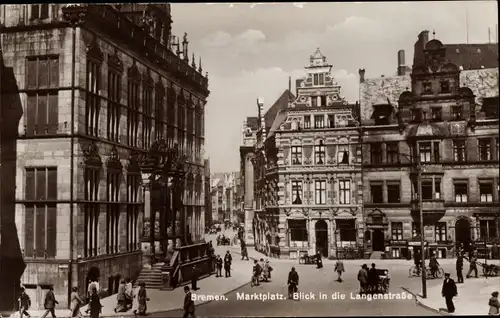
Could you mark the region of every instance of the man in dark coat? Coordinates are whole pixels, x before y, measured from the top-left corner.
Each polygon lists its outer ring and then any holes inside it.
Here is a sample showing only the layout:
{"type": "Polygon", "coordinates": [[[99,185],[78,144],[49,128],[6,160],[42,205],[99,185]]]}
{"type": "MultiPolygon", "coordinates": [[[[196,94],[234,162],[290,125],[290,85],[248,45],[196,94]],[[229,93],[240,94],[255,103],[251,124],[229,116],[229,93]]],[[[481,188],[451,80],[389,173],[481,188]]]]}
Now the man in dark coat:
{"type": "Polygon", "coordinates": [[[473,271],[475,275],[475,278],[478,278],[477,260],[476,254],[475,253],[471,253],[470,260],[469,259],[470,264],[469,266],[469,270],[466,276],[468,278],[470,278],[473,271]]]}
{"type": "Polygon", "coordinates": [[[43,314],[42,318],[45,318],[50,312],[52,317],[56,318],[55,311],[55,305],[59,303],[58,302],[55,298],[55,296],[53,290],[53,286],[49,286],[49,290],[46,294],[44,302],[44,307],[47,311],[43,314]]]}
{"type": "Polygon", "coordinates": [[[195,291],[199,289],[197,286],[197,282],[200,276],[200,272],[196,265],[193,265],[192,272],[191,288],[194,292],[195,291]]]}
{"type": "Polygon", "coordinates": [[[222,277],[222,273],[223,261],[219,254],[217,255],[215,263],[216,265],[216,277],[222,277]]]}
{"type": "Polygon", "coordinates": [[[24,288],[21,288],[21,294],[19,298],[19,304],[20,306],[19,313],[20,318],[23,318],[23,314],[24,315],[29,318],[30,317],[31,317],[29,313],[27,311],[31,305],[31,301],[29,296],[26,293],[24,288]]]}
{"type": "Polygon", "coordinates": [[[379,280],[379,276],[377,271],[375,263],[373,263],[372,262],[371,267],[368,272],[368,283],[369,289],[372,294],[376,292],[379,280]]]}
{"type": "Polygon", "coordinates": [[[225,256],[224,261],[225,277],[231,277],[231,269],[232,257],[229,251],[228,250],[225,256]]]}
{"type": "Polygon", "coordinates": [[[454,313],[455,309],[455,307],[453,301],[453,297],[457,296],[457,287],[453,279],[450,278],[450,274],[446,272],[445,277],[442,289],[442,296],[445,298],[446,302],[447,309],[449,313],[454,313]]]}
{"type": "Polygon", "coordinates": [[[187,286],[185,286],[184,289],[185,295],[183,308],[184,312],[183,318],[191,317],[195,317],[195,306],[194,302],[192,298],[192,293],[190,292],[190,288],[187,286]]]}
{"type": "Polygon", "coordinates": [[[456,264],[457,278],[457,283],[462,283],[464,282],[463,275],[462,270],[463,272],[463,255],[464,254],[460,253],[457,258],[456,264]]]}
{"type": "Polygon", "coordinates": [[[289,273],[287,282],[288,286],[289,299],[293,299],[293,295],[295,292],[296,294],[298,290],[297,286],[299,285],[299,276],[297,272],[295,271],[295,267],[292,267],[290,272],[289,273]]]}

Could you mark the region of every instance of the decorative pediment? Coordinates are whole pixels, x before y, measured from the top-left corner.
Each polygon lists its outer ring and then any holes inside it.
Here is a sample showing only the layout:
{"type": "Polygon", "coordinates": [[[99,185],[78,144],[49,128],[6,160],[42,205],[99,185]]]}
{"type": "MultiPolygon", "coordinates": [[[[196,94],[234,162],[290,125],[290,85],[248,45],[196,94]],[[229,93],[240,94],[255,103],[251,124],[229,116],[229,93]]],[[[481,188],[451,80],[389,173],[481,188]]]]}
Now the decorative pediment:
{"type": "Polygon", "coordinates": [[[149,69],[148,69],[146,73],[142,75],[142,80],[145,85],[152,87],[154,86],[154,81],[151,75],[151,73],[149,69]]]}
{"type": "Polygon", "coordinates": [[[87,57],[88,57],[94,60],[101,62],[104,60],[104,56],[99,46],[96,41],[93,41],[90,45],[86,47],[86,51],[87,57]]]}
{"type": "Polygon", "coordinates": [[[98,167],[99,169],[102,165],[102,162],[97,145],[95,143],[91,143],[86,150],[85,149],[83,153],[84,155],[84,164],[87,166],[98,167]]]}
{"type": "Polygon", "coordinates": [[[129,157],[128,162],[127,171],[130,172],[140,173],[140,156],[139,152],[134,150],[135,151],[132,151],[129,157]]]}
{"type": "Polygon", "coordinates": [[[335,215],[335,219],[353,219],[354,217],[350,210],[341,210],[335,215]]]}
{"type": "Polygon", "coordinates": [[[367,223],[375,225],[379,225],[388,224],[388,221],[386,215],[382,211],[378,209],[374,209],[374,210],[370,212],[367,216],[367,223]]]}
{"type": "Polygon", "coordinates": [[[133,64],[128,70],[127,74],[128,78],[132,80],[139,81],[141,80],[141,74],[138,68],[137,67],[135,60],[134,60],[133,64]]]}
{"type": "Polygon", "coordinates": [[[116,71],[123,72],[124,66],[123,68],[123,63],[116,53],[112,54],[108,54],[108,67],[115,70],[116,71]]]}
{"type": "Polygon", "coordinates": [[[111,149],[110,153],[107,160],[106,161],[106,165],[108,169],[118,170],[122,170],[122,166],[116,146],[113,146],[111,149]]]}

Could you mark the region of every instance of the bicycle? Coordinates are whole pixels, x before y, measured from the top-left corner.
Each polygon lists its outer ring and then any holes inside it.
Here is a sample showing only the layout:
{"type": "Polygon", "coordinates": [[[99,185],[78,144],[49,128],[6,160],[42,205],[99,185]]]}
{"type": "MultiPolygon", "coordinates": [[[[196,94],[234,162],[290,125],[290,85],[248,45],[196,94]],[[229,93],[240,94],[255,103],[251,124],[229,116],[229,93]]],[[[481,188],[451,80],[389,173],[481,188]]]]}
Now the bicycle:
{"type": "MultiPolygon", "coordinates": [[[[440,279],[441,278],[444,276],[444,270],[440,267],[438,267],[438,269],[435,274],[436,275],[432,275],[432,272],[430,267],[426,267],[426,278],[428,279],[432,279],[436,278],[440,279]]],[[[416,266],[412,266],[409,271],[409,277],[420,277],[422,270],[417,268],[416,266]]]]}

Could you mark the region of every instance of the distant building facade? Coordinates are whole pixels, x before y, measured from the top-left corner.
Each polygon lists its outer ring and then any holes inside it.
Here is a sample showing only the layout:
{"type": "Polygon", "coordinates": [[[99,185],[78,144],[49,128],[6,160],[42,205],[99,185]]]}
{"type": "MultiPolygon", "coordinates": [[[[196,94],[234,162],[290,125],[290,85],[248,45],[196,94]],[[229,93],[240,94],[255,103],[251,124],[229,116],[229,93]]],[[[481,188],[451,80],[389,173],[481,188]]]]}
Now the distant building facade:
{"type": "Polygon", "coordinates": [[[420,226],[417,179],[411,176],[411,166],[416,164],[416,155],[422,164],[422,186],[421,193],[423,204],[425,240],[430,253],[442,258],[453,257],[456,246],[462,243],[467,250],[473,245],[479,248],[481,253],[488,252],[494,242],[499,242],[499,181],[498,62],[498,44],[443,44],[435,39],[428,41],[428,31],[423,31],[415,44],[413,66],[410,74],[372,79],[364,79],[364,70],[360,70],[360,94],[363,152],[364,213],[366,226],[365,243],[367,251],[385,251],[388,256],[394,258],[404,258],[412,255],[420,246],[420,226]]]}
{"type": "Polygon", "coordinates": [[[205,203],[204,224],[206,228],[210,228],[211,226],[214,222],[212,208],[211,182],[210,163],[209,159],[205,159],[204,167],[205,171],[204,184],[204,199],[205,203]]]}
{"type": "Polygon", "coordinates": [[[217,215],[218,222],[230,221],[231,222],[237,222],[241,207],[241,201],[239,193],[239,172],[231,172],[229,173],[215,173],[211,175],[212,185],[212,212],[213,216],[217,215]]]}
{"type": "Polygon", "coordinates": [[[258,115],[261,124],[257,133],[255,149],[255,179],[254,183],[255,211],[255,247],[271,256],[295,259],[306,253],[320,253],[325,257],[335,257],[347,250],[357,252],[362,245],[363,223],[362,211],[361,164],[361,149],[358,138],[359,130],[357,119],[358,104],[348,104],[341,95],[341,88],[335,81],[331,74],[332,67],[318,49],[310,58],[309,65],[305,68],[307,76],[297,81],[296,96],[287,89],[265,114],[262,103],[258,104],[258,115]]]}

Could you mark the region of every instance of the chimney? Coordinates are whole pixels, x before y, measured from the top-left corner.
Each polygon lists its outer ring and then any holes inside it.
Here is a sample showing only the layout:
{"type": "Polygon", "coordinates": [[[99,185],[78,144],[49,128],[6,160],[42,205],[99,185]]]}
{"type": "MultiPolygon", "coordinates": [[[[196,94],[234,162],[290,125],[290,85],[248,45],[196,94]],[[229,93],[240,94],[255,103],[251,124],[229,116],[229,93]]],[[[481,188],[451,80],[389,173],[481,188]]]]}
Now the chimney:
{"type": "Polygon", "coordinates": [[[365,81],[365,69],[359,69],[358,74],[359,72],[359,81],[360,83],[364,83],[365,81]]]}
{"type": "Polygon", "coordinates": [[[419,35],[419,40],[423,49],[425,49],[426,44],[429,42],[429,31],[427,30],[423,30],[419,35]]]}
{"type": "Polygon", "coordinates": [[[397,74],[398,76],[402,76],[405,75],[406,71],[405,58],[405,51],[403,50],[399,50],[398,53],[398,63],[397,74]]]}

